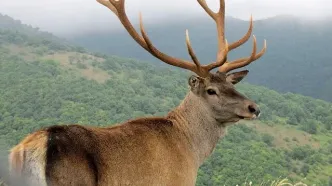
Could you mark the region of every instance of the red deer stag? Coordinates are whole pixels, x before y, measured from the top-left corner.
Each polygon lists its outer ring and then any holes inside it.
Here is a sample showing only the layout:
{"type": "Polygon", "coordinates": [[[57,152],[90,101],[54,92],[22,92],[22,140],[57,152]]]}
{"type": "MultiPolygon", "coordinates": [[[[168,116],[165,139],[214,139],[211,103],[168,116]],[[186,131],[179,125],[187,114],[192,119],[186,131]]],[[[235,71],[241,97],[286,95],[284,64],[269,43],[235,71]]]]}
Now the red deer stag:
{"type": "Polygon", "coordinates": [[[228,44],[224,35],[225,13],[225,0],[220,0],[220,7],[218,12],[213,12],[204,0],[198,0],[199,4],[216,23],[217,31],[218,50],[216,61],[206,65],[202,65],[197,58],[190,43],[188,32],[186,30],[186,43],[192,62],[172,57],[161,52],[154,47],[143,26],[142,18],[140,14],[140,27],[141,35],[136,31],[128,19],[125,10],[125,0],[96,0],[111,10],[118,18],[124,27],[135,41],[148,52],[165,63],[192,71],[196,74],[189,77],[188,82],[190,90],[181,103],[164,117],[139,118],[114,126],[102,128],[74,125],[52,126],[35,132],[29,135],[21,142],[11,150],[9,160],[11,172],[28,178],[36,184],[43,185],[96,185],[100,186],[113,185],[136,185],[153,186],[157,185],[178,186],[191,186],[195,185],[198,170],[206,158],[211,154],[219,139],[225,135],[226,128],[242,119],[254,119],[259,116],[260,111],[257,105],[235,90],[234,85],[242,80],[248,74],[247,70],[238,72],[228,73],[232,70],[243,67],[260,58],[266,52],[266,40],[262,50],[257,53],[256,38],[253,38],[253,49],[250,56],[232,61],[227,60],[227,53],[248,41],[252,32],[253,22],[251,17],[249,30],[244,37],[233,43],[228,44]],[[218,67],[218,72],[213,73],[209,71],[218,67]]]}

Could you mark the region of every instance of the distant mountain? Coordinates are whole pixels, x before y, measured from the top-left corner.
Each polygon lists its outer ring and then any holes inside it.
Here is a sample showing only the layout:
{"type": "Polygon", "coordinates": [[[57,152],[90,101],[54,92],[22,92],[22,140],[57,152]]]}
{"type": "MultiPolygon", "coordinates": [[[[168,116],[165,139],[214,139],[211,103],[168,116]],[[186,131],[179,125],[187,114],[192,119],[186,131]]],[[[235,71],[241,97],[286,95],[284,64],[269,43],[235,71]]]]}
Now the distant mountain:
{"type": "MultiPolygon", "coordinates": [[[[330,53],[332,50],[332,19],[327,19],[319,21],[315,20],[304,20],[290,16],[278,16],[268,19],[255,21],[253,34],[257,36],[258,45],[260,50],[263,43],[263,39],[267,39],[268,48],[266,55],[248,67],[251,72],[247,79],[247,81],[253,84],[262,85],[276,90],[280,92],[292,92],[330,101],[332,101],[332,56],[330,53]]],[[[209,18],[198,18],[190,20],[180,20],[176,22],[166,23],[165,22],[153,25],[146,25],[146,29],[153,43],[162,51],[173,56],[189,59],[186,49],[185,42],[185,29],[189,29],[190,34],[193,46],[200,60],[205,63],[215,59],[216,49],[216,29],[213,21],[209,18]]],[[[69,39],[74,42],[95,51],[122,56],[136,58],[146,60],[157,61],[135,43],[123,29],[117,32],[105,31],[97,31],[78,35],[69,39]]],[[[248,22],[228,17],[226,20],[226,36],[229,42],[233,42],[243,36],[246,32],[249,24],[248,22]]],[[[234,52],[231,52],[230,57],[232,59],[236,57],[248,56],[251,52],[252,41],[248,41],[245,45],[234,52]]]]}
{"type": "Polygon", "coordinates": [[[10,43],[20,44],[29,42],[29,45],[52,45],[54,48],[66,50],[73,49],[78,50],[85,51],[84,48],[71,45],[65,38],[60,38],[49,32],[41,31],[37,28],[30,25],[24,24],[19,20],[17,20],[9,16],[0,13],[0,31],[1,33],[0,38],[0,42],[4,42],[5,39],[10,43]]]}
{"type": "MultiPolygon", "coordinates": [[[[157,116],[164,115],[179,104],[188,90],[187,81],[188,73],[183,73],[177,68],[168,67],[166,68],[133,59],[102,55],[91,54],[71,45],[52,35],[43,37],[45,33],[37,30],[32,31],[25,25],[18,24],[17,28],[13,28],[13,21],[9,21],[11,27],[0,28],[0,177],[4,176],[2,171],[7,171],[7,161],[8,149],[19,142],[26,135],[41,128],[56,124],[62,124],[75,123],[83,125],[106,126],[143,116],[157,116]]],[[[332,153],[332,104],[327,102],[295,94],[281,94],[260,86],[254,86],[247,83],[239,83],[238,90],[243,93],[259,104],[262,111],[260,121],[244,121],[230,128],[225,138],[218,143],[214,152],[199,170],[196,186],[215,185],[238,185],[251,180],[255,186],[260,183],[286,177],[292,182],[302,181],[309,185],[329,185],[332,180],[332,153]]],[[[266,61],[260,61],[255,66],[259,66],[266,61]]],[[[200,33],[204,33],[205,27],[201,27],[200,33]]],[[[199,40],[195,39],[194,46],[198,45],[199,40]]]]}

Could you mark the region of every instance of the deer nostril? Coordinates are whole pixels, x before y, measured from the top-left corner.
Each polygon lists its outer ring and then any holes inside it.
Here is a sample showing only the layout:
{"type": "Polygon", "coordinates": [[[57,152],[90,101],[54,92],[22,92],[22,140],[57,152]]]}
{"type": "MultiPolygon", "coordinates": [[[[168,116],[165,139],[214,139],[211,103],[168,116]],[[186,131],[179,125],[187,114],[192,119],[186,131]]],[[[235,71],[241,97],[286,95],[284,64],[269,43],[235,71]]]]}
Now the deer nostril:
{"type": "Polygon", "coordinates": [[[248,108],[251,113],[255,113],[256,111],[255,107],[251,105],[249,105],[248,108]]]}
{"type": "Polygon", "coordinates": [[[250,105],[248,107],[250,113],[255,114],[257,117],[260,113],[260,111],[256,106],[250,105]]]}

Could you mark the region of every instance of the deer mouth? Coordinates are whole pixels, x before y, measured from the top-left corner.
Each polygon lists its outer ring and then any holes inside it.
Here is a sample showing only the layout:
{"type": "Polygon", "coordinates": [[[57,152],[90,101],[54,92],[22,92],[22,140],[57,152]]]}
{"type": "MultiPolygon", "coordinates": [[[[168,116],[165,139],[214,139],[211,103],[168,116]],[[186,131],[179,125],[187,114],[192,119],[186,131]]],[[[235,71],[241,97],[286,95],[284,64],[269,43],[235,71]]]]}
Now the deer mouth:
{"type": "Polygon", "coordinates": [[[254,120],[258,118],[259,116],[260,115],[256,116],[254,113],[253,115],[249,116],[238,115],[238,118],[241,120],[254,120]]]}
{"type": "Polygon", "coordinates": [[[238,116],[241,120],[244,119],[246,118],[242,116],[238,116]]]}
{"type": "Polygon", "coordinates": [[[233,115],[233,117],[226,121],[222,120],[220,120],[216,118],[216,121],[222,124],[222,126],[226,127],[227,126],[233,125],[235,123],[239,122],[241,120],[253,120],[257,119],[259,115],[257,116],[254,114],[250,115],[252,114],[244,115],[237,114],[233,115]]]}

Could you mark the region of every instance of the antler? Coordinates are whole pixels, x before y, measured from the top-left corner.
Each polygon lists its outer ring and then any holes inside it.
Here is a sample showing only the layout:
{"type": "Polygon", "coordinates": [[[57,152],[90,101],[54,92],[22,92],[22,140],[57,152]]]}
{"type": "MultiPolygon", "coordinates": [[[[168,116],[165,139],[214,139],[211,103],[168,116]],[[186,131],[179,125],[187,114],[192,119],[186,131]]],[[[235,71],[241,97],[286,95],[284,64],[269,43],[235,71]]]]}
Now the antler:
{"type": "Polygon", "coordinates": [[[137,33],[137,32],[130,22],[126,14],[125,9],[125,0],[98,0],[96,1],[105,6],[111,10],[118,18],[121,22],[124,27],[134,40],[142,47],[147,51],[154,56],[167,64],[190,70],[191,71],[202,77],[206,77],[208,75],[209,71],[215,68],[220,67],[219,71],[227,71],[231,70],[240,66],[244,66],[257,59],[262,56],[265,51],[261,52],[260,54],[256,55],[256,40],[254,39],[254,52],[252,56],[248,58],[243,58],[238,60],[231,64],[232,63],[227,62],[227,55],[229,51],[241,45],[247,41],[250,37],[252,29],[252,19],[248,33],[241,39],[239,41],[235,42],[228,46],[228,44],[224,37],[224,19],[225,5],[224,0],[220,0],[220,7],[219,12],[215,13],[209,8],[204,0],[197,0],[203,8],[215,21],[217,26],[218,36],[218,51],[217,58],[216,62],[211,63],[207,65],[201,65],[195,54],[190,42],[188,30],[186,30],[186,43],[189,54],[194,63],[189,61],[172,57],[160,51],[153,45],[146,32],[144,28],[142,19],[142,15],[140,13],[140,29],[142,36],[137,33]]]}
{"type": "Polygon", "coordinates": [[[257,37],[253,36],[253,48],[252,53],[250,57],[242,58],[235,60],[231,62],[229,62],[227,61],[226,63],[219,67],[219,71],[221,72],[225,72],[226,73],[232,70],[246,66],[252,62],[260,58],[266,51],[266,40],[264,40],[264,46],[262,50],[257,54],[256,53],[257,49],[256,42],[256,38],[257,37]]]}
{"type": "MultiPolygon", "coordinates": [[[[205,0],[197,0],[198,2],[211,18],[216,22],[218,38],[218,46],[217,61],[219,61],[225,57],[223,52],[225,47],[227,47],[227,43],[225,39],[224,34],[225,28],[224,30],[225,18],[225,2],[224,0],[220,0],[220,7],[218,12],[216,13],[211,10],[208,6],[205,0]]],[[[258,59],[265,53],[266,49],[266,40],[265,40],[263,49],[257,54],[256,53],[257,48],[256,43],[256,39],[254,35],[253,44],[253,50],[251,56],[246,58],[241,58],[237,60],[235,60],[231,62],[225,61],[225,63],[221,64],[219,68],[220,73],[221,72],[225,72],[226,73],[234,69],[243,67],[258,59]]],[[[249,28],[247,32],[242,38],[228,46],[228,51],[230,51],[242,45],[246,42],[247,42],[251,35],[253,28],[253,24],[252,15],[250,19],[250,24],[249,28]]]]}

